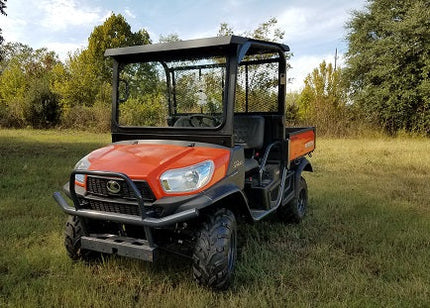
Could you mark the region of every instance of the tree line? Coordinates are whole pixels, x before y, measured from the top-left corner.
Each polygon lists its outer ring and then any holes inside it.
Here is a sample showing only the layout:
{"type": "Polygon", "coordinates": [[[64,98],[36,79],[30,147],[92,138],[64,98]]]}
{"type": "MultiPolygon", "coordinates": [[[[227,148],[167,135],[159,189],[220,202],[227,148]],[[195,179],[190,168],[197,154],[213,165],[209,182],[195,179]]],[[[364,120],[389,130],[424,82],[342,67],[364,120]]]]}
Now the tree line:
{"type": "Polygon", "coordinates": [[[151,43],[148,33],[144,30],[133,32],[123,16],[112,14],[102,25],[95,27],[88,40],[88,46],[69,55],[64,63],[60,61],[55,53],[44,48],[34,50],[29,46],[19,43],[8,43],[1,46],[3,57],[0,63],[0,126],[7,127],[20,127],[47,128],[56,126],[91,129],[109,130],[109,113],[111,100],[112,66],[111,60],[104,57],[104,51],[108,48],[145,44],[151,43]]]}
{"type": "Polygon", "coordinates": [[[349,135],[360,131],[379,130],[391,135],[403,132],[426,136],[430,136],[430,2],[418,0],[414,1],[406,0],[387,1],[383,0],[369,0],[366,7],[360,11],[354,11],[346,26],[348,46],[345,68],[334,69],[331,63],[323,62],[308,75],[304,81],[305,85],[301,93],[291,94],[287,98],[290,114],[286,117],[293,123],[299,121],[317,126],[320,133],[336,135],[349,135]]]}
{"type": "MultiPolygon", "coordinates": [[[[315,125],[320,133],[339,136],[347,135],[362,129],[381,129],[392,135],[402,131],[430,136],[430,2],[422,0],[399,0],[395,1],[369,0],[363,10],[353,12],[346,26],[348,46],[345,68],[334,68],[331,63],[323,62],[304,79],[304,87],[300,92],[287,94],[286,118],[290,125],[315,125]]],[[[69,55],[67,61],[61,62],[56,54],[44,48],[35,50],[21,43],[9,43],[1,45],[0,78],[0,127],[24,127],[45,128],[57,126],[87,129],[108,130],[110,123],[111,83],[111,60],[104,57],[104,49],[118,47],[153,43],[146,30],[134,32],[122,15],[112,14],[102,25],[95,27],[88,40],[88,46],[69,55]]],[[[278,28],[276,19],[272,18],[255,29],[239,35],[280,42],[286,33],[278,28]]],[[[218,35],[230,35],[235,33],[228,24],[222,23],[218,35]]],[[[180,40],[176,34],[160,38],[162,42],[180,40]]]]}

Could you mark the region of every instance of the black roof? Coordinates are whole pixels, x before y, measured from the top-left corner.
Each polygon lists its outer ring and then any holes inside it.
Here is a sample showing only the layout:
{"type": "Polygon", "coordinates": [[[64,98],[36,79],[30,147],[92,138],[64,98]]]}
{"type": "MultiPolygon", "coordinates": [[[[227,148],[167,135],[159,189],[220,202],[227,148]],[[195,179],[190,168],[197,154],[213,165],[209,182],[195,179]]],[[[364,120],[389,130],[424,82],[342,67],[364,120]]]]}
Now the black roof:
{"type": "Polygon", "coordinates": [[[215,37],[182,41],[175,42],[140,45],[109,49],[105,50],[105,56],[121,59],[137,58],[155,55],[177,54],[176,55],[205,52],[215,53],[224,51],[240,45],[244,45],[248,43],[252,44],[252,49],[255,49],[255,52],[270,52],[276,50],[286,52],[290,50],[288,46],[284,44],[259,40],[237,36],[224,36],[222,37],[215,37]]]}

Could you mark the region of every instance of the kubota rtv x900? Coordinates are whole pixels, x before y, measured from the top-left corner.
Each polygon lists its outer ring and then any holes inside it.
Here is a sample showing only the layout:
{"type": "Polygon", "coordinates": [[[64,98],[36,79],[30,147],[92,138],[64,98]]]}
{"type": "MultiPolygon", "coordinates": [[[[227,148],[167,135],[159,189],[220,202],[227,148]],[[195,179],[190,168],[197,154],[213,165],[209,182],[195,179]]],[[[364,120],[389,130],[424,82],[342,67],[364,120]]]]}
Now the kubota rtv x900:
{"type": "Polygon", "coordinates": [[[170,43],[128,47],[107,50],[105,55],[113,59],[112,144],[91,152],[77,163],[64,190],[74,205],[69,205],[59,192],[54,193],[54,198],[64,212],[70,215],[66,227],[65,247],[71,259],[87,258],[96,252],[118,255],[154,261],[161,249],[192,257],[194,278],[201,284],[217,288],[227,288],[233,274],[237,252],[237,221],[256,222],[273,213],[283,219],[302,220],[307,206],[307,187],[301,171],[313,171],[310,163],[304,156],[312,152],[315,146],[315,128],[287,128],[284,124],[284,112],[286,80],[286,65],[285,54],[289,49],[287,45],[234,36],[229,36],[170,43]]]}

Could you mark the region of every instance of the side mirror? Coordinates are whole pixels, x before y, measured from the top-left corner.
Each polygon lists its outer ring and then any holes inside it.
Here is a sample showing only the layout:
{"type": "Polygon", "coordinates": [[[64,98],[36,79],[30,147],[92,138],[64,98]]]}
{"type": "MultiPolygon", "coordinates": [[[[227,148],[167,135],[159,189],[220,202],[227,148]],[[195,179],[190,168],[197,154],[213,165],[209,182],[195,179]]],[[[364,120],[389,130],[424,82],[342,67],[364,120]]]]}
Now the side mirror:
{"type": "Polygon", "coordinates": [[[128,81],[127,81],[123,79],[119,79],[118,86],[118,101],[120,102],[124,102],[128,99],[129,95],[129,86],[128,81]]]}

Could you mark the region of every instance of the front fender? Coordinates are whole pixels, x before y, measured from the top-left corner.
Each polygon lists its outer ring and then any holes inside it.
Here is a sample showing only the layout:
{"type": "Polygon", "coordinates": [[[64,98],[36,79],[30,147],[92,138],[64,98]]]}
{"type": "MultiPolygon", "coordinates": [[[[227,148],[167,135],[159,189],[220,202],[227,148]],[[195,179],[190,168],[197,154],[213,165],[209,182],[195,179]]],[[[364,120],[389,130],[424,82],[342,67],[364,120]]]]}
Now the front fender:
{"type": "Polygon", "coordinates": [[[247,198],[243,192],[239,187],[232,183],[221,183],[214,186],[202,193],[197,197],[190,200],[182,204],[177,208],[176,212],[180,212],[189,210],[195,208],[200,211],[210,207],[215,206],[222,205],[222,206],[230,209],[237,215],[243,214],[248,217],[251,217],[250,210],[248,204],[247,198]]]}

